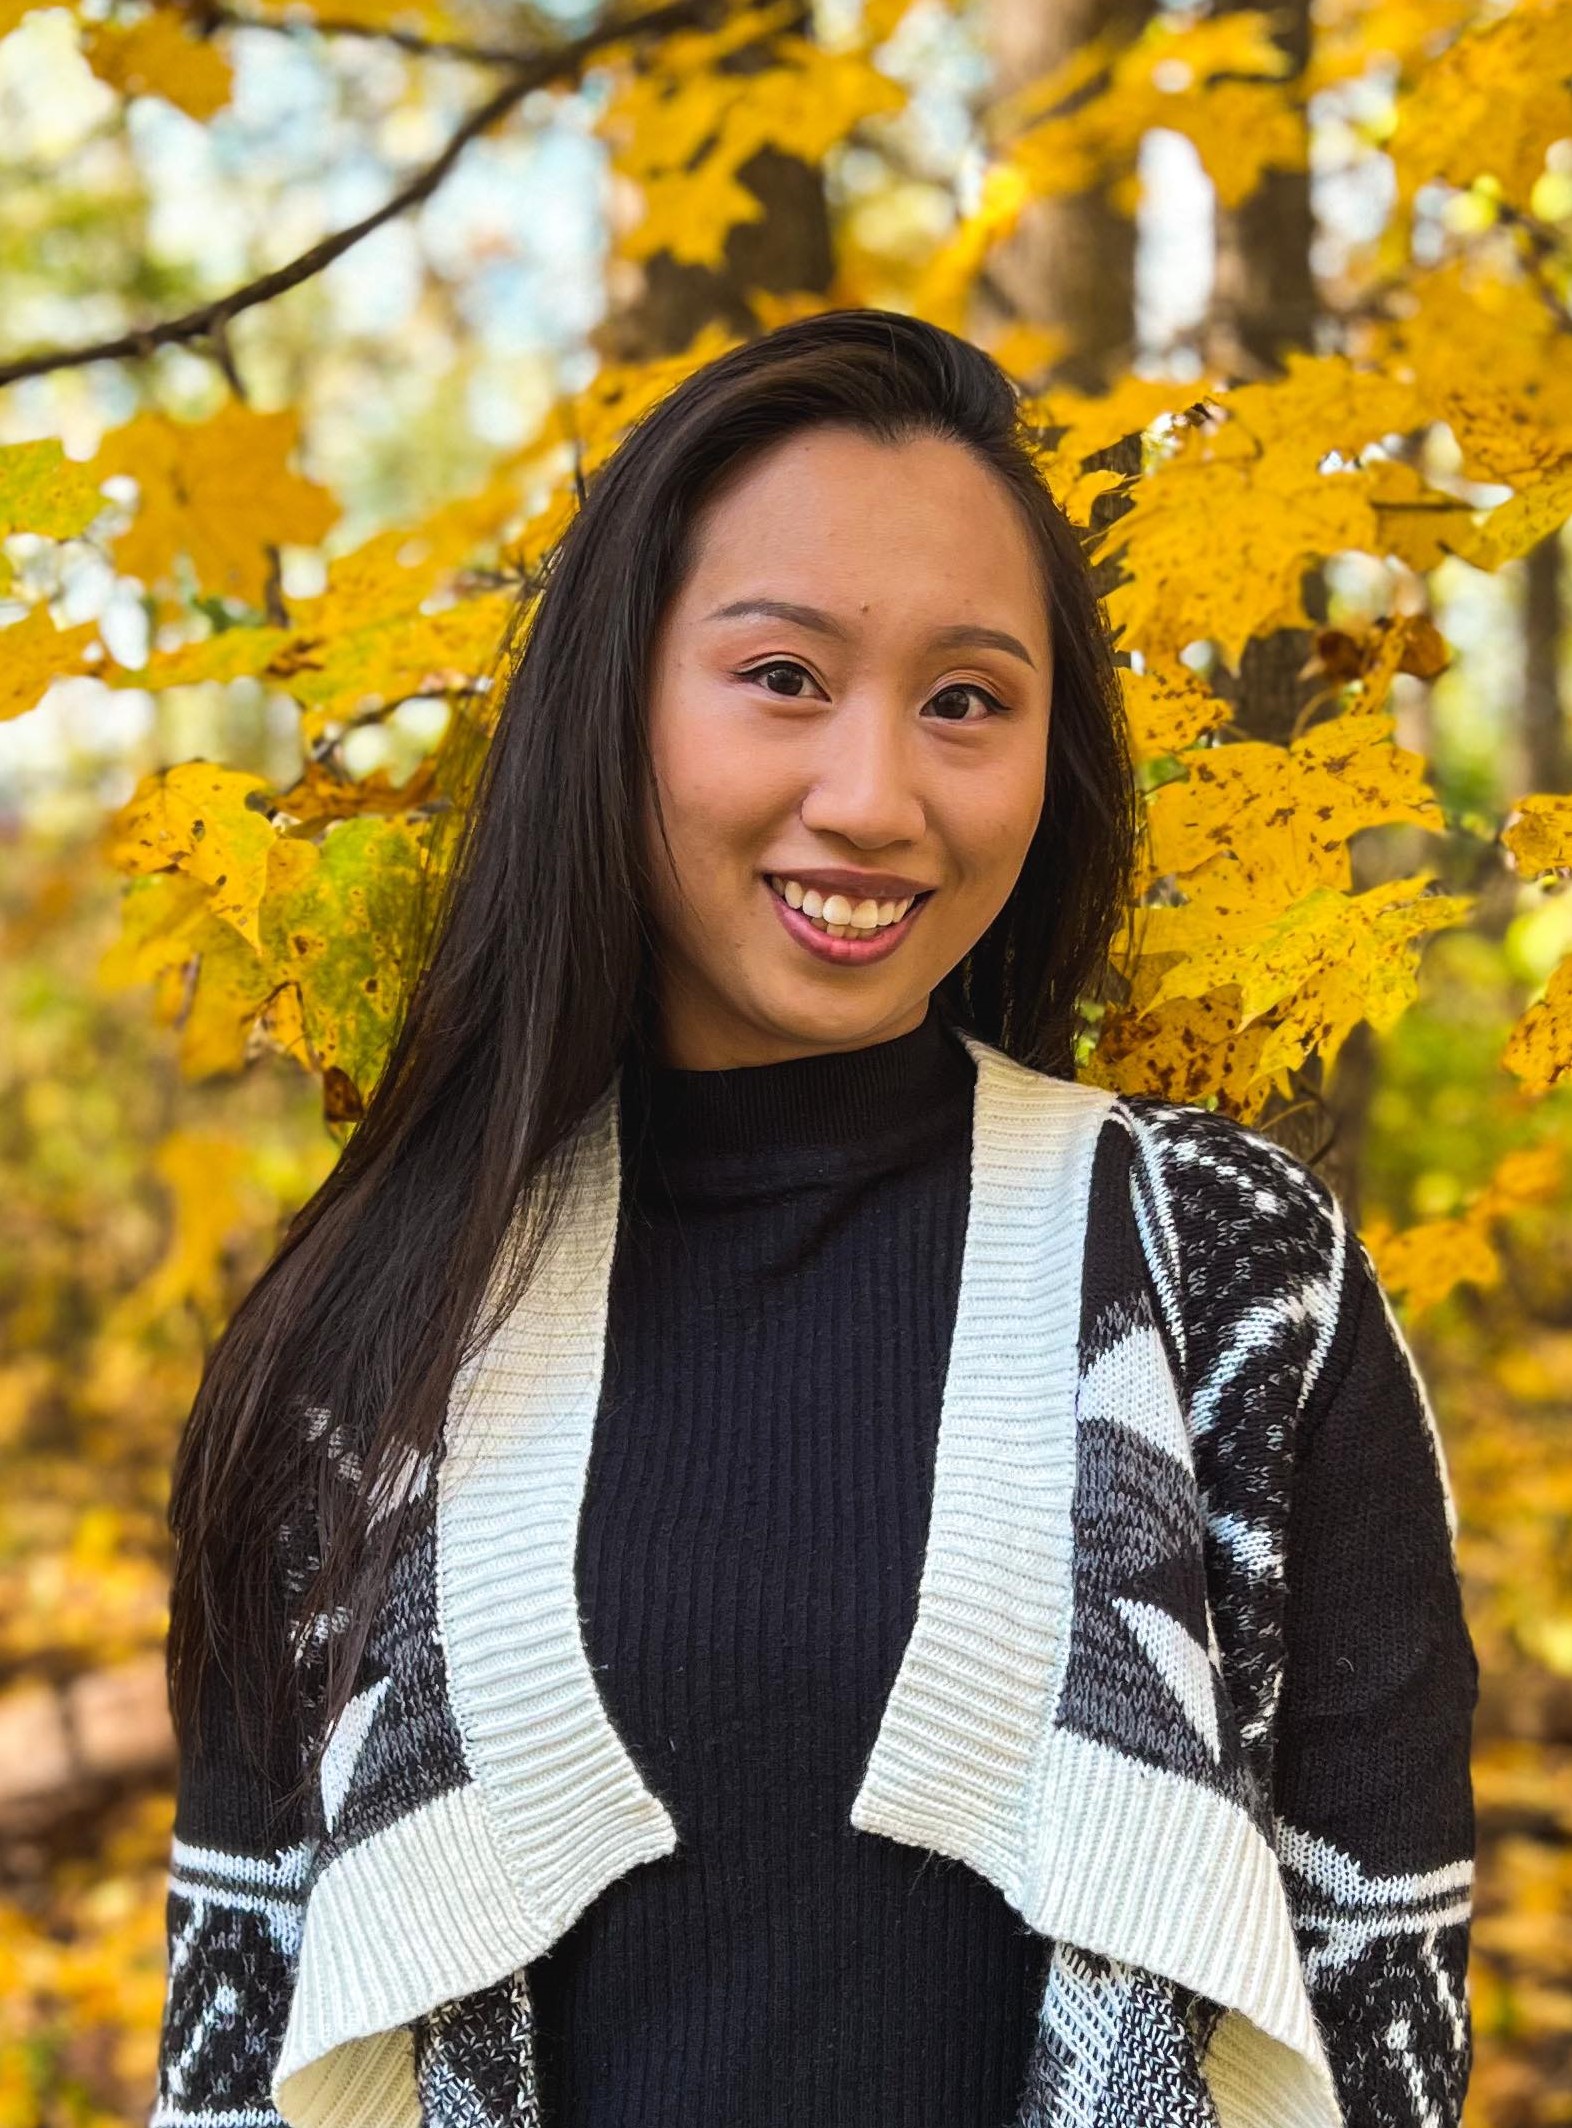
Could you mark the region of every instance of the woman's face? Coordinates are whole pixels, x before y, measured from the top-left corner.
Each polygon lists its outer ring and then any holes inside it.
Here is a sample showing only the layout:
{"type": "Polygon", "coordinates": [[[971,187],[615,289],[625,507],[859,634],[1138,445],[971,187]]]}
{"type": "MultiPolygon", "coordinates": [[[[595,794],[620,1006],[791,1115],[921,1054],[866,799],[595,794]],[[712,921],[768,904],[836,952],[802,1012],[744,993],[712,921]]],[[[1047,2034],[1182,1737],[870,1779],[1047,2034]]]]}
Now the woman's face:
{"type": "Polygon", "coordinates": [[[712,502],[697,524],[694,561],[656,642],[648,709],[651,749],[671,854],[648,813],[663,1059],[684,1068],[725,1068],[866,1045],[914,1029],[935,986],[965,955],[1005,903],[1022,865],[1043,805],[1051,692],[1051,651],[1043,587],[1027,528],[1009,491],[961,445],[928,437],[890,446],[847,429],[818,427],[776,444],[712,502]]]}

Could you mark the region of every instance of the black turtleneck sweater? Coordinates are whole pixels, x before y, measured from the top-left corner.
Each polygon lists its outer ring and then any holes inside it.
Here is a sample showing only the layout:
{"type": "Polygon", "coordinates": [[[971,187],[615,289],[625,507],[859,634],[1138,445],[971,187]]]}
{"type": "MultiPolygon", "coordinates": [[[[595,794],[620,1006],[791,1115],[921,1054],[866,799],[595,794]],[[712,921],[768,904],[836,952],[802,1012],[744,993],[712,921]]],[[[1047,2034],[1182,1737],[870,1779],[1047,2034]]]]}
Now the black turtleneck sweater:
{"type": "Polygon", "coordinates": [[[547,2128],[996,2128],[1013,2116],[1030,2043],[1046,1947],[988,1882],[954,1859],[852,1828],[848,1815],[914,1620],[968,1206],[973,1062],[934,1006],[918,1030],[859,1050],[732,1070],[688,1071],[633,1061],[622,1076],[623,1209],[612,1279],[606,1367],[578,1539],[577,1584],[587,1650],[614,1726],[676,1825],[679,1848],[615,1879],[531,1972],[547,2128]]]}

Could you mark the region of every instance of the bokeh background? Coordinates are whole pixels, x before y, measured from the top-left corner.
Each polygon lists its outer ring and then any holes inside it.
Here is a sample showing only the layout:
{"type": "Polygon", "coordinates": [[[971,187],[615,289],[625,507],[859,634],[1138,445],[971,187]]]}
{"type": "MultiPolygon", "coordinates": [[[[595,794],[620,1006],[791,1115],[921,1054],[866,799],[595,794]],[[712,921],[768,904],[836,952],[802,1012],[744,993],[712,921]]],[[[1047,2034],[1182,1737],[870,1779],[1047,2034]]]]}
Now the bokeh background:
{"type": "Polygon", "coordinates": [[[1152,835],[1136,920],[1113,993],[1088,1003],[1084,1075],[1221,1106],[1291,1145],[1343,1194],[1401,1311],[1449,1444],[1470,1613],[1482,1660],[1473,2128],[1572,2122],[1572,767],[1566,518],[1572,514],[1572,8],[1563,0],[1293,0],[1279,11],[1134,0],[683,0],[619,13],[488,0],[85,0],[73,7],[0,0],[0,2118],[0,2128],[102,2128],[146,2118],[160,2006],[172,1754],[162,1688],[168,1462],[209,1342],[361,1112],[399,999],[401,922],[422,869],[442,864],[541,565],[595,465],[639,408],[728,340],[830,304],[889,304],[971,334],[1018,377],[1052,488],[1095,545],[1119,644],[1152,835]]]}

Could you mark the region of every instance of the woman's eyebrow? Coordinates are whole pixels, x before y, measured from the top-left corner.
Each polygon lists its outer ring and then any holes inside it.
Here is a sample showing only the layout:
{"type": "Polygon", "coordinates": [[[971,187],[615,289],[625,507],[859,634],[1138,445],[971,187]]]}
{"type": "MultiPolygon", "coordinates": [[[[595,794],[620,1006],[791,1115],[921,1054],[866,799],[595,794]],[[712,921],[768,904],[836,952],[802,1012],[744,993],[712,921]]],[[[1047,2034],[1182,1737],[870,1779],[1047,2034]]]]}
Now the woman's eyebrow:
{"type": "Polygon", "coordinates": [[[752,616],[785,620],[844,641],[849,639],[849,633],[842,623],[820,609],[783,600],[763,597],[750,597],[737,600],[716,609],[706,616],[706,621],[752,616]]]}
{"type": "Polygon", "coordinates": [[[1035,670],[1035,661],[1023,643],[1008,632],[979,624],[959,623],[938,628],[929,637],[930,646],[938,648],[991,647],[1011,655],[1035,670]]]}
{"type": "MultiPolygon", "coordinates": [[[[845,625],[823,610],[784,600],[760,597],[739,599],[715,609],[704,617],[709,621],[742,617],[763,617],[789,621],[842,641],[850,639],[845,625]]],[[[1005,652],[1036,670],[1035,660],[1020,639],[1005,631],[979,624],[957,623],[936,628],[927,639],[931,648],[990,647],[1005,652]]]]}

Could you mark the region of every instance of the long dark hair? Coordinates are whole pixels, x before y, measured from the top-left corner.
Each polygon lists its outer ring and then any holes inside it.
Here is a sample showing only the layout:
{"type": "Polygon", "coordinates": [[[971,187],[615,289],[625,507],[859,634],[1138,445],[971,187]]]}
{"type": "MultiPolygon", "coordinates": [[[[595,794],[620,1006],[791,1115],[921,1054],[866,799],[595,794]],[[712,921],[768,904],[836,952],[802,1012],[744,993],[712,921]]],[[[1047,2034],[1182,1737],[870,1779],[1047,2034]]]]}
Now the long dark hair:
{"type": "Polygon", "coordinates": [[[210,1671],[247,1680],[243,1699],[276,1715],[294,1667],[278,1650],[277,1531],[302,1513],[318,1527],[309,1613],[338,1620],[321,1682],[315,1747],[349,1697],[404,1522],[389,1476],[437,1446],[454,1377],[524,1288],[555,1210],[573,1133],[649,1024],[653,956],[639,825],[651,778],[643,713],[647,668],[658,625],[684,575],[698,507],[753,455],[810,424],[844,424],[891,444],[920,435],[955,440],[995,473],[1020,505],[1040,558],[1054,655],[1045,806],[1017,883],[999,916],[939,989],[950,1016],[1021,1062],[1073,1079],[1080,1003],[1099,994],[1131,895],[1141,816],[1109,634],[1082,543],[1041,480],[1010,381],[986,354],[952,334],[905,315],[858,309],[810,316],[737,347],[692,374],[641,419],[597,473],[550,564],[461,825],[386,1067],[332,1173],[298,1214],[211,1353],[176,1459],[170,1522],[176,1548],[169,1655],[172,1706],[182,1743],[193,1736],[210,1671]]]}

